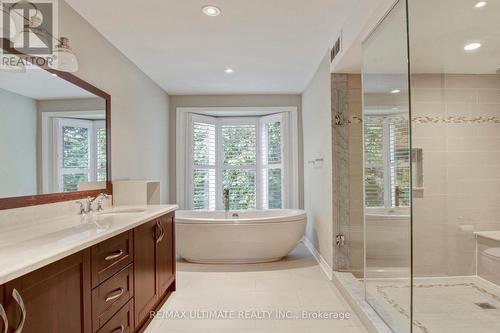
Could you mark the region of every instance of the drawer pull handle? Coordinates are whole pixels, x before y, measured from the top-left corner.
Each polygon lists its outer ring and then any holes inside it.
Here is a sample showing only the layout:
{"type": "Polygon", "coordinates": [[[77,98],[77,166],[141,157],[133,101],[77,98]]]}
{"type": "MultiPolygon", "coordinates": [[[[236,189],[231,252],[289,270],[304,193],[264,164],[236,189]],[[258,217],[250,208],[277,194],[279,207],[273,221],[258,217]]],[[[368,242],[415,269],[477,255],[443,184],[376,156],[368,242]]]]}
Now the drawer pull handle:
{"type": "Polygon", "coordinates": [[[160,243],[163,239],[164,235],[164,229],[161,223],[161,221],[157,221],[157,226],[160,230],[160,234],[156,242],[156,243],[160,243]]]}
{"type": "Polygon", "coordinates": [[[113,254],[109,255],[104,259],[107,261],[113,260],[120,257],[124,254],[124,251],[120,249],[120,250],[117,251],[113,254]]]}
{"type": "Polygon", "coordinates": [[[18,304],[21,309],[22,313],[21,321],[20,323],[14,332],[15,333],[21,333],[25,323],[26,317],[26,310],[25,305],[21,296],[19,292],[15,289],[13,289],[12,294],[12,296],[14,299],[18,304]]]}
{"type": "Polygon", "coordinates": [[[122,333],[126,330],[125,329],[124,325],[121,325],[121,326],[113,330],[112,333],[116,332],[121,333],[122,333]]]}
{"type": "Polygon", "coordinates": [[[118,288],[120,289],[115,290],[110,293],[111,294],[118,292],[118,293],[112,296],[108,296],[105,300],[105,302],[108,302],[119,298],[124,294],[125,290],[122,288],[118,288]]]}
{"type": "Polygon", "coordinates": [[[3,333],[7,333],[8,325],[8,319],[5,311],[2,305],[0,303],[0,317],[2,318],[3,324],[3,333]]]}

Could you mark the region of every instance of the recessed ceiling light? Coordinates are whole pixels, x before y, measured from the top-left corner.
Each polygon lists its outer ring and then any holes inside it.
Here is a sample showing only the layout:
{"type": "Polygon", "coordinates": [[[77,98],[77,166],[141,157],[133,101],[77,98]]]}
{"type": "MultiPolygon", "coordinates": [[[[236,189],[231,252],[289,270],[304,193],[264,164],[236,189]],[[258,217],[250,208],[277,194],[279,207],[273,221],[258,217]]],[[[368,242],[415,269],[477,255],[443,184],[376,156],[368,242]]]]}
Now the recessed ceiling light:
{"type": "Polygon", "coordinates": [[[203,7],[202,6],[202,11],[205,15],[215,17],[215,16],[219,16],[221,13],[221,11],[218,7],[210,5],[208,5],[203,7]]]}
{"type": "Polygon", "coordinates": [[[467,51],[473,51],[479,49],[481,47],[481,43],[480,43],[474,42],[476,43],[471,43],[464,46],[464,50],[467,51]]]}
{"type": "Polygon", "coordinates": [[[481,2],[476,3],[475,8],[481,8],[487,5],[487,2],[483,1],[479,1],[481,2]]]}
{"type": "Polygon", "coordinates": [[[392,94],[397,94],[401,92],[401,90],[399,89],[395,89],[390,92],[392,94]]]}
{"type": "Polygon", "coordinates": [[[58,77],[58,75],[54,73],[50,74],[54,77],[58,77]]]}
{"type": "Polygon", "coordinates": [[[234,73],[234,70],[230,68],[226,68],[228,69],[225,69],[225,73],[229,74],[234,73]]]}

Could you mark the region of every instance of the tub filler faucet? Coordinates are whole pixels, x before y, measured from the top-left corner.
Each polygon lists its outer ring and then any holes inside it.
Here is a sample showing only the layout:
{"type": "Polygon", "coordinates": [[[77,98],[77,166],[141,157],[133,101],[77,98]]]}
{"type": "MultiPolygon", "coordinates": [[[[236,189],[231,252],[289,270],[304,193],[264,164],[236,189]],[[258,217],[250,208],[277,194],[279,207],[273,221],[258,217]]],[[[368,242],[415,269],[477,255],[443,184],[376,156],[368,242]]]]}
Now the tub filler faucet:
{"type": "Polygon", "coordinates": [[[228,188],[224,188],[223,191],[223,199],[225,211],[228,212],[230,209],[230,200],[229,193],[230,193],[228,188]]]}

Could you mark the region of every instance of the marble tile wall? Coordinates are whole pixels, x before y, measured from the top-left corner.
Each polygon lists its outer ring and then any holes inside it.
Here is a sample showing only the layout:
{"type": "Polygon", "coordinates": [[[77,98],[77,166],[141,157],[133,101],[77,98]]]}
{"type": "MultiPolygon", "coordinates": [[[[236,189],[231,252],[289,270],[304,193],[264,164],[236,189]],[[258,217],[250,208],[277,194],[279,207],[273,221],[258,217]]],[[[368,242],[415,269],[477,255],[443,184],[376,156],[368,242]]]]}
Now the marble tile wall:
{"type": "MultiPolygon", "coordinates": [[[[424,153],[424,190],[414,196],[414,271],[416,276],[454,276],[475,274],[475,244],[473,231],[500,230],[500,148],[500,75],[419,74],[412,76],[412,135],[414,148],[422,148],[424,153]]],[[[345,262],[340,261],[341,266],[361,276],[363,267],[363,221],[362,192],[363,188],[362,129],[361,76],[353,74],[333,74],[332,79],[332,113],[337,114],[341,103],[345,113],[344,118],[348,123],[343,126],[333,124],[334,188],[334,223],[347,238],[347,248],[338,252],[340,258],[345,257],[345,262]],[[339,99],[340,90],[344,95],[339,99]]],[[[369,98],[378,98],[377,104],[391,106],[398,104],[394,96],[374,96],[369,98]]]]}
{"type": "Polygon", "coordinates": [[[417,276],[454,276],[475,274],[475,242],[473,231],[500,230],[500,158],[500,123],[496,121],[500,115],[500,75],[491,75],[418,74],[412,76],[412,126],[413,148],[423,148],[424,158],[424,195],[414,198],[414,271],[417,276]]]}
{"type": "Polygon", "coordinates": [[[364,259],[363,248],[363,192],[362,125],[361,120],[362,110],[361,75],[355,74],[332,74],[332,93],[333,145],[333,187],[334,229],[346,236],[346,245],[337,249],[337,270],[347,270],[360,277],[363,275],[363,263],[364,259]],[[342,124],[335,123],[336,117],[340,113],[342,124]]]}

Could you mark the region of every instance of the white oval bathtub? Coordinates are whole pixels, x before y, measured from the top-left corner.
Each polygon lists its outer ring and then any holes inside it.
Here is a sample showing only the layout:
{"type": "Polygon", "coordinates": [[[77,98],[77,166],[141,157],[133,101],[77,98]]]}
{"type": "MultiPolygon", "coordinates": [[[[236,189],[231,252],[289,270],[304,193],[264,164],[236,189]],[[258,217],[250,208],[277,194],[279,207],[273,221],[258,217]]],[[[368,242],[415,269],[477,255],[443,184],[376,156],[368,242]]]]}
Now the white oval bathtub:
{"type": "Polygon", "coordinates": [[[188,261],[198,263],[228,263],[232,264],[245,263],[258,263],[276,261],[284,257],[292,250],[303,237],[306,224],[306,213],[301,210],[264,210],[260,211],[231,211],[227,213],[223,211],[177,211],[175,217],[177,254],[188,261]]]}

